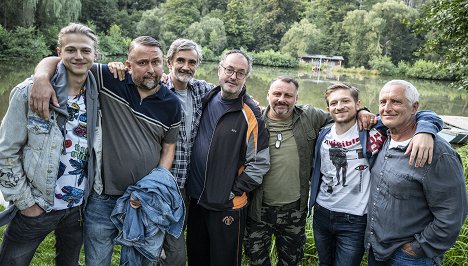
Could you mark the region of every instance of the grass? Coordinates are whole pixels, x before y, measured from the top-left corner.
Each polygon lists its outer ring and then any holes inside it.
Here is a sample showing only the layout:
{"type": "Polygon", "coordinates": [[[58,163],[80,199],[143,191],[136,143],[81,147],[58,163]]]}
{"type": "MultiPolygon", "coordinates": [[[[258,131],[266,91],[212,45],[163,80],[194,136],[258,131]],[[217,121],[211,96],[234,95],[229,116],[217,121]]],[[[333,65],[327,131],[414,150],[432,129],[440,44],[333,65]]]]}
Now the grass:
{"type": "MultiPolygon", "coordinates": [[[[445,254],[443,264],[445,266],[468,265],[468,218],[462,228],[456,244],[449,250],[445,254]]],[[[54,265],[55,247],[55,240],[53,233],[48,235],[39,247],[31,263],[32,266],[37,266],[54,265]]],[[[312,227],[310,223],[308,223],[306,229],[307,240],[306,244],[304,257],[301,263],[302,266],[311,265],[317,265],[317,256],[313,238],[312,227]]],[[[465,179],[468,180],[468,145],[458,148],[457,151],[461,156],[465,172],[465,179]]],[[[120,249],[118,246],[114,252],[112,259],[112,265],[119,265],[120,249]]],[[[275,250],[273,246],[270,254],[272,254],[272,265],[276,263],[275,250]]],[[[84,255],[82,250],[80,258],[80,263],[84,266],[84,255]]],[[[4,225],[0,230],[1,235],[0,240],[3,241],[3,231],[6,229],[4,225]]],[[[367,265],[367,260],[365,257],[361,265],[367,265]]],[[[248,265],[247,261],[244,257],[242,265],[248,265]]],[[[4,209],[1,206],[0,209],[4,209]]],[[[309,222],[312,219],[308,219],[309,222]]]]}

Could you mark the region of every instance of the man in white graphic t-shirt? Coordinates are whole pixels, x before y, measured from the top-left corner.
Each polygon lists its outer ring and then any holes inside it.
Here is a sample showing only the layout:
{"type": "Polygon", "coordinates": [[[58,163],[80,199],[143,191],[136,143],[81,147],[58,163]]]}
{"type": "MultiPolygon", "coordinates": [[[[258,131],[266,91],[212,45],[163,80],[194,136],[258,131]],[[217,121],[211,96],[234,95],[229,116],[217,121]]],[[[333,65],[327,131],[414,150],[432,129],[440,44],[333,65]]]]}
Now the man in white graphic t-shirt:
{"type": "MultiPolygon", "coordinates": [[[[318,253],[319,265],[360,265],[364,252],[364,235],[366,227],[367,202],[369,197],[370,179],[370,168],[375,157],[386,138],[386,129],[380,121],[368,131],[359,131],[356,116],[360,109],[359,92],[357,88],[343,83],[337,83],[327,88],[325,95],[329,111],[335,123],[329,127],[323,128],[318,137],[315,152],[315,161],[311,183],[311,194],[309,208],[314,207],[313,227],[315,243],[318,253]]],[[[440,121],[434,113],[429,111],[417,113],[416,119],[435,123],[435,127],[430,123],[421,123],[417,132],[430,133],[414,135],[413,142],[422,141],[424,147],[432,147],[433,142],[431,133],[436,134],[440,121]]]]}

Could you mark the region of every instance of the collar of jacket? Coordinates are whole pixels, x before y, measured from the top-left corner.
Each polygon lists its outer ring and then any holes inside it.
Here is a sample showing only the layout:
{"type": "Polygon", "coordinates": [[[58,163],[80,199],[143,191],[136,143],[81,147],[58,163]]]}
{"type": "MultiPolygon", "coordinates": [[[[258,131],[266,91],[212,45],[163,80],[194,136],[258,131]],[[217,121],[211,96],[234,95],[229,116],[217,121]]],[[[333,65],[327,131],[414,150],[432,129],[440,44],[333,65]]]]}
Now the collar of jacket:
{"type": "MultiPolygon", "coordinates": [[[[206,107],[208,103],[215,95],[221,91],[221,85],[220,87],[219,85],[214,88],[202,99],[202,103],[203,109],[206,108],[206,107]]],[[[246,87],[245,84],[240,93],[240,94],[237,99],[238,99],[237,104],[237,109],[242,109],[242,106],[244,102],[244,98],[246,95],[246,87]]]]}
{"type": "MultiPolygon", "coordinates": [[[[62,115],[68,117],[67,105],[68,97],[67,72],[66,68],[62,61],[60,61],[57,66],[56,71],[51,80],[51,84],[54,89],[56,93],[59,104],[59,107],[56,107],[50,104],[50,108],[62,115]]],[[[93,100],[97,98],[97,87],[96,82],[94,77],[90,71],[88,71],[87,78],[84,85],[86,88],[86,97],[91,97],[93,100]]]]}

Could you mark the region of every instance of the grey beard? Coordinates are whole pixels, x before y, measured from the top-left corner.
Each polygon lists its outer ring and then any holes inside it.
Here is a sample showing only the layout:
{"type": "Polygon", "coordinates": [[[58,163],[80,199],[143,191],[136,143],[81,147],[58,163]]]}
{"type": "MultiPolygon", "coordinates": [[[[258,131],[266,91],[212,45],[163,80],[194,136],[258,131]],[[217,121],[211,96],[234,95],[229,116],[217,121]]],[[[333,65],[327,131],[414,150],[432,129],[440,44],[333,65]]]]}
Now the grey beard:
{"type": "Polygon", "coordinates": [[[154,80],[152,81],[143,82],[141,87],[147,90],[151,90],[155,88],[157,84],[154,80]]]}

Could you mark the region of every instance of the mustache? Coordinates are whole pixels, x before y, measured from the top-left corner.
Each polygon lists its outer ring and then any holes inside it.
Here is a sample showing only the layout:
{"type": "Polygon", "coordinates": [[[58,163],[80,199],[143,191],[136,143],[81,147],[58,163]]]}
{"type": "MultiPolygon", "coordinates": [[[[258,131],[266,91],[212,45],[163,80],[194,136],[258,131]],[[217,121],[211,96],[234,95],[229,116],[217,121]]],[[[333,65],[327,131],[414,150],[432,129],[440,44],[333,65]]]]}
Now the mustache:
{"type": "Polygon", "coordinates": [[[143,79],[153,79],[157,77],[157,75],[155,74],[148,73],[143,75],[143,79]]]}

